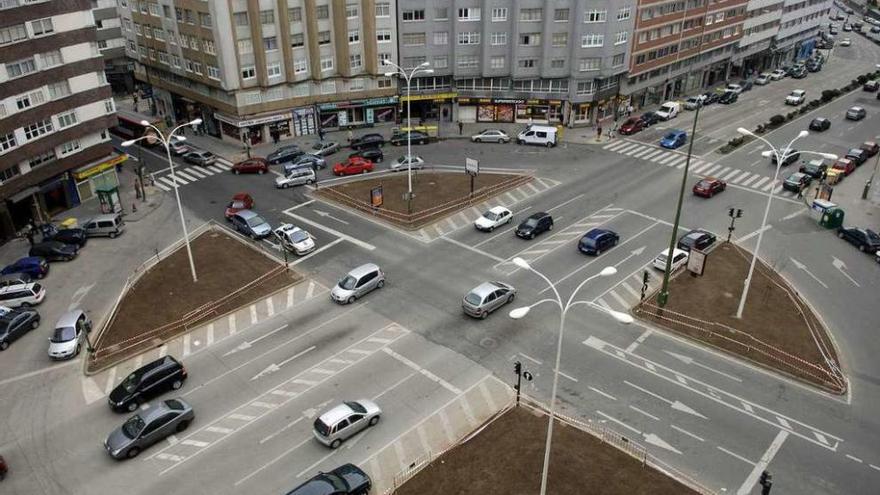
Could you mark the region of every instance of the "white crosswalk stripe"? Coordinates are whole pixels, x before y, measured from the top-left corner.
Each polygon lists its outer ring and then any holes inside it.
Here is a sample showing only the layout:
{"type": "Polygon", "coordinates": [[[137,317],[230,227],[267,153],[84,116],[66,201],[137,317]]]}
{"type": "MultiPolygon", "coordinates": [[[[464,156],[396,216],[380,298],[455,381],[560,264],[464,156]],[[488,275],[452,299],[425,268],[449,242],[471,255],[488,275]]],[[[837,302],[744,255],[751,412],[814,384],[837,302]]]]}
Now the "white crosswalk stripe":
{"type": "Polygon", "coordinates": [[[751,172],[745,171],[737,171],[742,173],[737,177],[734,179],[732,179],[729,181],[738,184],[745,178],[751,175],[751,172]]]}
{"type": "Polygon", "coordinates": [[[207,176],[205,173],[195,168],[190,168],[186,170],[186,172],[192,175],[194,175],[200,178],[206,178],[207,176]]]}
{"type": "Polygon", "coordinates": [[[213,165],[206,167],[206,168],[211,170],[216,173],[223,173],[223,170],[219,168],[214,165],[213,165]]]}
{"type": "Polygon", "coordinates": [[[642,152],[644,151],[646,147],[641,146],[637,146],[624,154],[631,156],[635,154],[635,153],[642,152]]]}
{"type": "Polygon", "coordinates": [[[714,166],[708,169],[704,172],[704,175],[710,176],[714,174],[716,171],[721,169],[723,167],[720,165],[714,165],[714,166]]]}
{"type": "Polygon", "coordinates": [[[670,153],[670,154],[658,162],[661,164],[665,164],[678,157],[678,155],[670,153]]]}
{"type": "Polygon", "coordinates": [[[160,188],[161,189],[165,192],[170,192],[171,190],[171,188],[164,185],[160,182],[158,180],[154,182],[154,184],[155,186],[160,188]]]}
{"type": "Polygon", "coordinates": [[[648,153],[642,157],[645,161],[663,152],[663,150],[655,149],[651,149],[653,150],[649,153],[648,153]]]}
{"type": "Polygon", "coordinates": [[[614,150],[618,153],[624,154],[628,151],[637,147],[640,147],[640,145],[636,143],[627,143],[626,146],[614,150]]]}
{"type": "Polygon", "coordinates": [[[637,153],[632,156],[635,158],[640,158],[647,155],[652,154],[652,151],[656,151],[654,148],[650,147],[644,147],[646,148],[637,153]]]}
{"type": "Polygon", "coordinates": [[[666,152],[661,152],[661,153],[651,159],[652,162],[659,162],[659,161],[668,157],[668,153],[666,152]]]}
{"type": "Polygon", "coordinates": [[[745,186],[749,186],[749,185],[760,177],[758,174],[753,174],[752,176],[745,181],[740,184],[740,185],[745,186]]]}
{"type": "Polygon", "coordinates": [[[761,188],[762,190],[766,192],[771,190],[776,184],[776,181],[771,181],[761,188]]]}
{"type": "Polygon", "coordinates": [[[768,177],[762,177],[760,180],[751,186],[752,187],[757,189],[759,187],[765,182],[771,179],[768,177]]]}
{"type": "Polygon", "coordinates": [[[734,169],[733,171],[723,177],[722,176],[722,180],[728,181],[734,176],[740,173],[741,173],[741,171],[737,169],[734,169]]]}
{"type": "Polygon", "coordinates": [[[709,168],[713,165],[712,163],[708,163],[702,162],[704,163],[697,164],[692,170],[693,173],[698,174],[702,173],[705,170],[709,168]]]}
{"type": "Polygon", "coordinates": [[[219,162],[221,161],[216,161],[214,165],[215,166],[222,169],[227,171],[231,169],[231,166],[224,163],[219,162]]]}
{"type": "Polygon", "coordinates": [[[182,178],[190,182],[194,182],[194,181],[198,180],[198,178],[188,174],[182,170],[178,170],[174,173],[180,178],[182,178]]]}
{"type": "Polygon", "coordinates": [[[167,176],[157,179],[156,183],[159,185],[160,181],[166,184],[172,188],[178,187],[177,186],[174,182],[170,177],[171,176],[167,176]]]}
{"type": "Polygon", "coordinates": [[[715,177],[719,177],[719,178],[725,174],[727,174],[731,168],[732,167],[724,167],[719,171],[714,174],[715,177]]]}

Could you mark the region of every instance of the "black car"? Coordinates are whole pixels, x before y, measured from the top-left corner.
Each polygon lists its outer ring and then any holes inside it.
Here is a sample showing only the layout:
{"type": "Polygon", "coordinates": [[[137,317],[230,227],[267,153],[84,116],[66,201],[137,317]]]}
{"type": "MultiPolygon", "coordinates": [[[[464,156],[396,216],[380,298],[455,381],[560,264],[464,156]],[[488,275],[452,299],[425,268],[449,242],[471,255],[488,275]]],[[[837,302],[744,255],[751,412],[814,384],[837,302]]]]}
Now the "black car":
{"type": "Polygon", "coordinates": [[[644,126],[649,127],[654,124],[659,122],[662,120],[653,112],[645,112],[640,118],[644,125],[644,126]]]}
{"type": "Polygon", "coordinates": [[[702,251],[713,245],[716,241],[716,236],[710,232],[700,229],[694,229],[682,236],[677,243],[677,248],[687,251],[694,249],[702,251]]]}
{"type": "Polygon", "coordinates": [[[583,253],[590,255],[600,255],[604,251],[618,244],[619,240],[619,235],[612,231],[604,229],[594,228],[586,233],[580,240],[578,244],[578,249],[583,253]]]}
{"type": "Polygon", "coordinates": [[[720,98],[719,94],[713,91],[714,92],[710,92],[704,93],[703,97],[703,104],[704,106],[712,104],[718,102],[720,98]]]}
{"type": "Polygon", "coordinates": [[[552,230],[553,226],[553,220],[551,215],[545,212],[538,212],[533,214],[519,224],[514,233],[519,237],[526,239],[533,239],[538,235],[546,231],[552,230]]]}
{"type": "Polygon", "coordinates": [[[853,228],[844,228],[842,227],[838,229],[838,237],[847,241],[856,246],[861,252],[876,253],[880,248],[880,235],[869,229],[853,228]]]}
{"type": "Polygon", "coordinates": [[[803,66],[798,66],[800,67],[795,67],[791,72],[791,77],[795,79],[799,79],[806,78],[808,73],[806,68],[803,66]]]}
{"type": "Polygon", "coordinates": [[[868,80],[863,86],[863,90],[869,92],[874,92],[878,91],[879,88],[880,90],[880,81],[876,80],[868,80]]]}
{"type": "Polygon", "coordinates": [[[407,144],[408,140],[411,140],[412,144],[427,144],[431,138],[426,133],[419,131],[410,131],[409,133],[405,132],[402,132],[394,134],[389,141],[392,144],[398,146],[407,144]]]}
{"type": "Polygon", "coordinates": [[[827,172],[827,166],[819,160],[815,160],[801,166],[799,170],[800,172],[808,175],[814,179],[821,179],[823,175],[827,172]]]}
{"type": "Polygon", "coordinates": [[[355,138],[350,142],[350,146],[352,149],[359,150],[369,148],[374,148],[384,146],[385,140],[381,134],[371,133],[355,138]]]}
{"type": "Polygon", "coordinates": [[[296,145],[288,145],[280,148],[269,154],[266,158],[267,162],[271,165],[292,162],[304,154],[304,152],[296,145]]]}
{"type": "Polygon", "coordinates": [[[753,87],[753,81],[750,79],[743,79],[745,80],[740,80],[737,84],[741,87],[743,92],[751,90],[753,87]]]}
{"type": "Polygon", "coordinates": [[[69,229],[60,229],[42,239],[45,241],[56,241],[61,243],[74,245],[80,248],[85,245],[88,239],[83,228],[71,228],[69,229]]]}
{"type": "Polygon", "coordinates": [[[803,190],[812,182],[812,176],[802,172],[797,172],[788,176],[783,182],[783,189],[794,192],[799,192],[803,190]]]}
{"type": "Polygon", "coordinates": [[[108,400],[110,406],[115,412],[135,411],[141,403],[166,391],[179,389],[187,378],[186,368],[178,361],[170,356],[165,356],[145,365],[129,374],[110,394],[108,400]]]}
{"type": "Polygon", "coordinates": [[[45,241],[32,245],[29,251],[29,256],[33,257],[36,256],[42,257],[49,261],[69,261],[75,258],[78,252],[77,246],[56,241],[45,241]]]}
{"type": "MultiPolygon", "coordinates": [[[[786,155],[783,161],[782,166],[786,166],[796,162],[800,159],[800,155],[799,151],[791,149],[788,155],[786,155]]],[[[774,153],[771,157],[771,163],[776,166],[777,163],[777,155],[774,153]]]]}
{"type": "Polygon", "coordinates": [[[290,491],[285,495],[368,495],[372,485],[370,477],[358,467],[352,464],[345,464],[329,472],[322,472],[290,491]]]}
{"type": "Polygon", "coordinates": [[[827,130],[831,127],[831,123],[829,119],[820,117],[812,120],[809,125],[809,130],[812,130],[820,132],[827,130]]]}
{"type": "Polygon", "coordinates": [[[717,101],[722,104],[732,104],[738,100],[738,94],[732,91],[726,91],[717,101]]]}
{"type": "Polygon", "coordinates": [[[868,158],[868,154],[866,150],[859,148],[854,148],[847,151],[844,157],[853,160],[853,161],[857,167],[866,162],[868,158]]]}
{"type": "Polygon", "coordinates": [[[378,148],[368,148],[366,149],[362,149],[350,154],[348,158],[356,157],[360,157],[371,161],[375,163],[382,162],[384,158],[384,155],[382,150],[378,148]]]}
{"type": "Polygon", "coordinates": [[[29,331],[38,328],[40,321],[40,316],[35,310],[13,310],[0,315],[0,351],[7,349],[11,343],[29,331]]]}
{"type": "Polygon", "coordinates": [[[821,71],[822,65],[822,63],[815,61],[808,61],[806,64],[806,68],[808,72],[817,72],[821,71]]]}

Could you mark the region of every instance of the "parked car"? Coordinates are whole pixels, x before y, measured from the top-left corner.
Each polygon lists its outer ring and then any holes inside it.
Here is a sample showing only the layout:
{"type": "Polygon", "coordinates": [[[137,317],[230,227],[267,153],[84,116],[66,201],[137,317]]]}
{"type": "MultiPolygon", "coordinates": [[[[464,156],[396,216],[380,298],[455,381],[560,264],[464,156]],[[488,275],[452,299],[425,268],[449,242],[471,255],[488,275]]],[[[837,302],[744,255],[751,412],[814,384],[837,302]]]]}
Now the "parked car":
{"type": "Polygon", "coordinates": [[[19,259],[3,268],[0,274],[5,275],[22,273],[36,279],[41,279],[49,272],[49,265],[45,258],[37,256],[36,257],[28,256],[19,259]]]}
{"type": "Polygon", "coordinates": [[[517,291],[510,285],[500,282],[495,281],[493,282],[484,282],[473,289],[463,298],[462,303],[463,312],[472,317],[484,319],[488,317],[490,313],[496,310],[502,306],[513,301],[517,291]]]}
{"type": "Polygon", "coordinates": [[[10,308],[24,307],[25,308],[35,306],[39,304],[44,300],[46,293],[45,287],[38,283],[29,283],[27,284],[11,285],[0,288],[0,305],[10,308]]]}
{"type": "Polygon", "coordinates": [[[854,162],[857,167],[866,162],[868,158],[868,153],[864,150],[860,148],[853,148],[848,150],[844,157],[850,159],[854,162]]]}
{"type": "Polygon", "coordinates": [[[239,211],[252,209],[255,203],[250,194],[243,192],[235,194],[232,199],[228,204],[225,210],[224,215],[227,220],[230,220],[233,215],[239,211]]]}
{"type": "Polygon", "coordinates": [[[134,458],[144,449],[171,435],[185,431],[194,418],[194,413],[191,405],[182,399],[176,398],[166,400],[153,405],[129,418],[123,425],[111,432],[105,441],[104,446],[110,456],[116,459],[134,458]]]}
{"type": "Polygon", "coordinates": [[[726,188],[726,182],[714,177],[706,177],[699,180],[693,187],[693,194],[699,196],[710,198],[719,192],[723,192],[726,188]]]}
{"type": "Polygon", "coordinates": [[[282,224],[273,231],[274,236],[286,250],[293,252],[298,256],[302,256],[315,250],[316,245],[311,235],[306,231],[298,227],[291,224],[282,224]]]}
{"type": "Polygon", "coordinates": [[[339,144],[335,142],[319,141],[314,143],[310,150],[310,154],[321,157],[325,157],[333,154],[339,150],[339,144]]]}
{"type": "Polygon", "coordinates": [[[339,176],[344,176],[365,173],[373,171],[374,167],[373,163],[371,161],[358,157],[352,157],[343,162],[337,163],[333,166],[333,174],[339,176]]]}
{"type": "Polygon", "coordinates": [[[503,131],[499,129],[485,129],[471,137],[471,141],[479,143],[484,142],[507,143],[512,139],[503,131]]]}
{"type": "MultiPolygon", "coordinates": [[[[672,249],[672,260],[670,268],[670,273],[676,270],[687,263],[689,255],[688,251],[675,248],[672,249]]],[[[653,267],[658,270],[665,271],[670,249],[666,249],[656,256],[652,262],[653,267]]]]}
{"type": "Polygon", "coordinates": [[[739,93],[728,91],[721,95],[721,96],[718,100],[719,103],[724,104],[730,104],[735,103],[738,99],[739,93]]]}
{"type": "Polygon", "coordinates": [[[23,273],[13,273],[15,274],[0,275],[0,287],[3,287],[19,285],[25,285],[31,283],[33,280],[31,276],[27,274],[23,273]]]}
{"type": "MultiPolygon", "coordinates": [[[[821,71],[822,65],[822,63],[818,61],[814,60],[809,60],[805,65],[806,69],[810,72],[817,72],[821,71]]],[[[832,47],[827,47],[830,48],[832,47]]]]}
{"type": "Polygon", "coordinates": [[[169,147],[172,155],[177,156],[181,156],[194,150],[183,141],[177,140],[173,140],[169,147]]]}
{"type": "Polygon", "coordinates": [[[578,243],[578,247],[579,251],[585,254],[598,256],[603,252],[615,246],[619,243],[619,235],[611,230],[595,228],[584,234],[578,243]]]}
{"type": "Polygon", "coordinates": [[[549,213],[543,212],[536,212],[531,215],[525,220],[519,224],[515,231],[516,236],[526,239],[533,239],[538,235],[542,233],[553,229],[553,218],[549,213]]]}
{"type": "Polygon", "coordinates": [[[347,273],[332,289],[330,294],[331,299],[341,304],[350,304],[375,289],[384,287],[385,283],[385,275],[379,267],[372,263],[368,263],[355,268],[347,273]]]}
{"type": "Polygon", "coordinates": [[[329,472],[322,472],[290,491],[285,495],[364,495],[368,494],[372,486],[370,477],[362,470],[352,464],[345,464],[329,472]]]}
{"type": "Polygon", "coordinates": [[[408,132],[400,132],[393,135],[389,141],[392,144],[396,146],[406,145],[409,140],[413,144],[427,144],[431,138],[426,133],[419,131],[410,131],[408,132]]]}
{"type": "Polygon", "coordinates": [[[710,105],[715,103],[719,101],[720,96],[717,92],[711,91],[703,94],[703,105],[705,106],[710,105]]]}
{"type": "Polygon", "coordinates": [[[806,90],[798,90],[791,91],[785,100],[785,105],[799,105],[805,102],[806,94],[806,90]]]}
{"type": "MultiPolygon", "coordinates": [[[[847,47],[851,46],[851,39],[849,38],[845,38],[840,41],[840,46],[843,47],[847,47]]],[[[844,26],[844,31],[851,31],[851,29],[847,29],[848,26],[844,26]]]]}
{"type": "Polygon", "coordinates": [[[860,148],[866,152],[868,157],[872,157],[877,154],[880,150],[880,145],[876,142],[871,141],[867,141],[861,144],[860,148]]]}
{"type": "Polygon", "coordinates": [[[869,92],[874,92],[878,91],[878,88],[880,88],[880,81],[876,80],[868,80],[863,86],[863,90],[869,92]]]}
{"type": "Polygon", "coordinates": [[[765,73],[758,74],[760,75],[755,79],[754,83],[757,85],[766,85],[770,83],[773,79],[771,74],[765,72],[765,73]]]}
{"type": "Polygon", "coordinates": [[[781,69],[777,69],[773,71],[769,74],[769,76],[771,81],[777,81],[782,79],[787,75],[785,70],[781,69]]]}
{"type": "Polygon", "coordinates": [[[117,412],[129,411],[133,412],[143,403],[167,391],[180,389],[188,377],[187,370],[183,364],[171,356],[167,355],[142,366],[132,372],[118,385],[112,390],[108,397],[108,402],[111,409],[117,412]]]}
{"type": "Polygon", "coordinates": [[[112,239],[123,233],[125,229],[125,223],[120,213],[107,214],[99,215],[83,222],[83,228],[88,237],[107,236],[112,239]]]}
{"type": "Polygon", "coordinates": [[[35,310],[11,310],[0,315],[0,351],[6,350],[12,342],[16,340],[31,330],[38,328],[40,321],[40,316],[35,310]]]}
{"type": "Polygon", "coordinates": [[[618,131],[621,135],[631,135],[641,131],[646,127],[643,121],[639,118],[629,118],[621,125],[618,131]]]}
{"type": "Polygon", "coordinates": [[[313,423],[313,434],[320,443],[333,449],[338,448],[344,441],[370,426],[374,426],[379,422],[382,412],[378,405],[373,401],[364,399],[353,401],[346,401],[321,414],[313,423]]]}
{"type": "Polygon", "coordinates": [[[52,359],[70,359],[77,356],[80,352],[84,335],[91,330],[92,322],[83,311],[78,309],[67,312],[60,317],[56,324],[52,335],[49,339],[48,355],[52,359]]]}
{"type": "Polygon", "coordinates": [[[508,209],[502,206],[496,206],[485,212],[475,221],[474,225],[477,230],[489,232],[502,225],[509,223],[512,218],[512,212],[508,209]]]}
{"type": "Polygon", "coordinates": [[[870,28],[870,33],[875,34],[880,33],[880,26],[875,25],[870,28]]]}
{"type": "Polygon", "coordinates": [[[808,73],[807,68],[803,65],[798,65],[793,68],[790,75],[793,79],[802,79],[807,77],[808,73]]]}
{"type": "Polygon", "coordinates": [[[750,91],[753,87],[753,80],[749,79],[743,79],[738,82],[738,85],[742,88],[742,92],[750,91]]]}
{"type": "Polygon", "coordinates": [[[831,168],[839,171],[845,175],[843,176],[849,176],[856,169],[856,165],[852,160],[845,158],[838,158],[832,166],[831,168]]]}
{"type": "Polygon", "coordinates": [[[286,145],[277,149],[266,157],[267,162],[271,165],[273,165],[292,162],[304,154],[298,145],[286,145]]]}
{"type": "Polygon", "coordinates": [[[204,150],[194,150],[184,154],[183,158],[186,162],[201,166],[206,166],[214,164],[216,161],[216,156],[212,152],[204,150]]]}
{"type": "Polygon", "coordinates": [[[285,171],[284,175],[275,178],[275,186],[279,189],[284,189],[295,186],[315,183],[317,179],[315,172],[311,167],[304,167],[285,171]]]}
{"type": "Polygon", "coordinates": [[[870,229],[865,229],[854,227],[846,228],[842,227],[838,229],[838,237],[847,241],[854,245],[862,252],[875,253],[880,249],[880,235],[870,229]]]}
{"type": "Polygon", "coordinates": [[[676,117],[681,111],[681,104],[676,101],[667,101],[661,105],[659,109],[654,113],[659,119],[664,121],[669,120],[676,117]]]}
{"type": "Polygon", "coordinates": [[[33,257],[38,256],[44,258],[48,261],[68,261],[72,260],[77,256],[78,252],[77,246],[55,241],[46,241],[32,245],[29,251],[29,256],[33,257]]]}
{"type": "Polygon", "coordinates": [[[704,95],[697,95],[688,97],[685,101],[684,107],[688,110],[694,110],[702,106],[705,99],[704,95]]]}
{"type": "Polygon", "coordinates": [[[83,247],[87,242],[88,238],[84,229],[78,227],[59,229],[54,225],[50,224],[41,227],[48,234],[44,234],[43,241],[56,241],[77,246],[79,248],[83,247]]]}
{"type": "Polygon", "coordinates": [[[292,168],[301,168],[306,167],[314,169],[322,169],[326,168],[326,160],[321,156],[310,154],[302,154],[293,163],[289,163],[284,165],[285,170],[292,168]]]}
{"type": "Polygon", "coordinates": [[[270,224],[252,210],[241,210],[231,216],[232,225],[236,230],[245,235],[250,237],[255,240],[267,237],[271,234],[272,230],[270,224]]]}
{"type": "Polygon", "coordinates": [[[381,148],[367,148],[355,152],[350,154],[348,158],[359,157],[368,160],[374,163],[378,163],[382,162],[384,158],[384,154],[381,148]]]}
{"type": "Polygon", "coordinates": [[[788,176],[783,182],[783,189],[798,193],[806,188],[812,181],[812,177],[808,174],[800,172],[796,172],[788,176]]]}
{"type": "MultiPolygon", "coordinates": [[[[847,120],[851,120],[858,121],[864,119],[866,116],[866,112],[865,108],[858,106],[853,106],[847,110],[845,117],[847,120]]],[[[880,93],[877,94],[880,96],[880,93]]]]}
{"type": "Polygon", "coordinates": [[[821,117],[819,117],[812,120],[809,125],[809,130],[812,130],[820,132],[827,130],[831,127],[831,123],[829,119],[821,117]]]}
{"type": "Polygon", "coordinates": [[[732,92],[737,94],[737,95],[743,92],[744,88],[738,84],[728,84],[725,89],[725,92],[732,92]]]}
{"type": "Polygon", "coordinates": [[[268,162],[264,158],[258,157],[254,157],[235,163],[232,167],[233,173],[237,175],[243,173],[252,173],[263,174],[269,170],[268,162]]]}
{"type": "MultiPolygon", "coordinates": [[[[794,149],[790,149],[788,154],[784,156],[782,166],[786,166],[796,162],[800,159],[800,152],[794,149]]],[[[777,163],[777,156],[775,153],[771,155],[771,163],[776,166],[777,163]]]]}
{"type": "Polygon", "coordinates": [[[694,229],[683,235],[679,240],[677,244],[678,249],[689,252],[692,249],[703,251],[712,246],[716,240],[716,236],[710,232],[700,229],[694,229]]]}
{"type": "Polygon", "coordinates": [[[417,155],[409,157],[403,155],[393,162],[391,164],[389,168],[392,171],[405,171],[409,168],[414,169],[424,169],[424,159],[417,155]]]}
{"type": "Polygon", "coordinates": [[[660,141],[660,145],[665,148],[672,149],[676,149],[685,144],[687,140],[687,135],[685,131],[679,130],[672,130],[664,137],[660,141]]]}
{"type": "Polygon", "coordinates": [[[643,113],[639,119],[643,123],[644,127],[649,127],[661,121],[661,119],[656,113],[652,112],[643,113]]]}
{"type": "Polygon", "coordinates": [[[823,175],[827,172],[827,166],[822,159],[816,159],[809,162],[805,164],[800,167],[799,172],[804,173],[808,175],[814,179],[821,179],[823,175]]]}
{"type": "Polygon", "coordinates": [[[385,139],[381,134],[375,133],[370,133],[353,139],[350,143],[350,147],[355,150],[383,147],[385,143],[385,139]]]}

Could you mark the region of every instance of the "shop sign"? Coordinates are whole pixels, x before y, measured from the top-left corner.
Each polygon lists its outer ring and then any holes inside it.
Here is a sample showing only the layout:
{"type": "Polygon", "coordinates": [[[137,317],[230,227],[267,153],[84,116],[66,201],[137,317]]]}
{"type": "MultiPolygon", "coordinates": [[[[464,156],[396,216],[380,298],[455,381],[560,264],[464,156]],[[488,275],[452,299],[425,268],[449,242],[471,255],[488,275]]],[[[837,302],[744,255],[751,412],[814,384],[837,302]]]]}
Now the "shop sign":
{"type": "MultiPolygon", "coordinates": [[[[527,101],[523,99],[499,98],[493,98],[490,102],[497,104],[523,104],[527,101]]],[[[539,100],[531,100],[529,102],[536,102],[539,100]]]]}
{"type": "Polygon", "coordinates": [[[338,109],[371,106],[392,105],[397,103],[399,97],[393,96],[389,97],[383,97],[360,100],[322,103],[317,105],[320,111],[330,111],[338,109]]]}
{"type": "Polygon", "coordinates": [[[281,114],[257,118],[239,121],[215,112],[214,117],[222,122],[235,126],[239,128],[246,127],[280,121],[290,119],[289,114],[281,114]]]}
{"type": "Polygon", "coordinates": [[[382,184],[378,186],[371,189],[371,203],[372,207],[377,208],[382,206],[384,201],[383,196],[383,189],[382,184]]]}
{"type": "Polygon", "coordinates": [[[470,158],[466,158],[465,166],[465,170],[468,175],[475,176],[479,174],[479,161],[475,159],[470,158]]]}
{"type": "Polygon", "coordinates": [[[73,176],[77,181],[81,181],[111,168],[127,160],[128,156],[129,155],[123,154],[81,170],[73,172],[73,176]]]}
{"type": "Polygon", "coordinates": [[[346,111],[339,111],[338,113],[337,111],[338,119],[338,124],[340,127],[348,125],[348,115],[346,111]]]}
{"type": "Polygon", "coordinates": [[[702,251],[696,249],[692,249],[690,255],[688,259],[687,268],[692,274],[694,276],[702,276],[704,272],[706,257],[706,253],[702,251]]]}
{"type": "Polygon", "coordinates": [[[458,93],[452,92],[447,93],[425,94],[406,96],[399,97],[401,102],[409,101],[428,100],[443,100],[456,98],[458,95],[458,93]]]}

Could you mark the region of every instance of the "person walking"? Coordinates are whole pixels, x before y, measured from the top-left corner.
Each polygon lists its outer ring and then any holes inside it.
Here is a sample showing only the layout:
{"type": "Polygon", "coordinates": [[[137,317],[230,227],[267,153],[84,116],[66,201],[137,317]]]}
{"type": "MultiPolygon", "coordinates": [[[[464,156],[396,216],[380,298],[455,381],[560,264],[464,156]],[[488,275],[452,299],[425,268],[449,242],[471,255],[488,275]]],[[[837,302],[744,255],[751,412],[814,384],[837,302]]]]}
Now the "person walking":
{"type": "Polygon", "coordinates": [[[353,133],[351,129],[349,129],[348,132],[348,142],[351,143],[353,139],[353,133]]]}
{"type": "Polygon", "coordinates": [[[602,133],[602,129],[601,125],[597,125],[597,133],[596,140],[597,142],[600,141],[602,133]]]}
{"type": "Polygon", "coordinates": [[[324,140],[324,133],[323,129],[319,128],[317,132],[318,132],[319,140],[322,141],[324,140]]]}
{"type": "Polygon", "coordinates": [[[463,123],[459,120],[458,122],[459,134],[462,135],[463,133],[463,123]]]}

